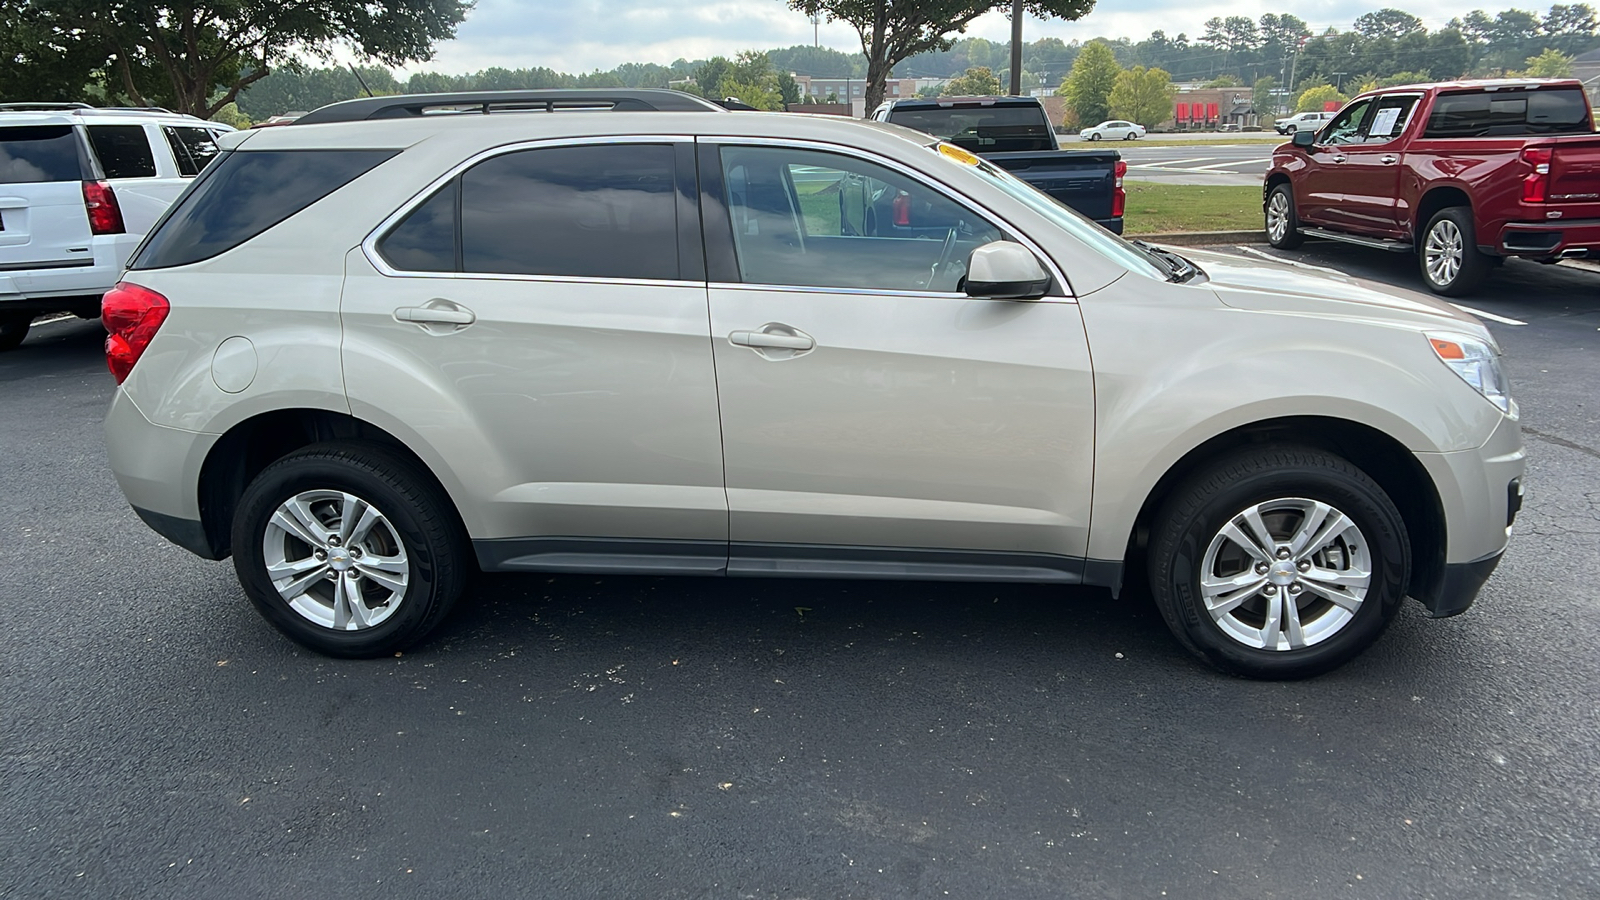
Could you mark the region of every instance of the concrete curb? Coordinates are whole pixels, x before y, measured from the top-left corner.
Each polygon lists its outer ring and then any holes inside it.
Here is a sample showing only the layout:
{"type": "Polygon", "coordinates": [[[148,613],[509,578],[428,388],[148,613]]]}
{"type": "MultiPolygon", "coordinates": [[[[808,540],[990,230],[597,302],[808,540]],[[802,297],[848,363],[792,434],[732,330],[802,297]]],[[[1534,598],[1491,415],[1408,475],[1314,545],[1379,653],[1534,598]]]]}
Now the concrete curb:
{"type": "Polygon", "coordinates": [[[1183,232],[1173,233],[1124,235],[1130,239],[1142,240],[1150,243],[1183,246],[1202,246],[1239,243],[1265,243],[1265,232],[1261,230],[1238,230],[1234,231],[1200,232],[1183,232]]]}

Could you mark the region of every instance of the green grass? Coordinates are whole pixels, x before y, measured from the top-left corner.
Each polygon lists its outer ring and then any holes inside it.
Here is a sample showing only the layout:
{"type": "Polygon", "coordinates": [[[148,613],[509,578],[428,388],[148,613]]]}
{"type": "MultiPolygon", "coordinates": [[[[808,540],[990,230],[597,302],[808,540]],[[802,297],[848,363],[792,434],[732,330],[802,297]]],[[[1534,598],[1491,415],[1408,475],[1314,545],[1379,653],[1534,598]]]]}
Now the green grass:
{"type": "Polygon", "coordinates": [[[1259,230],[1263,228],[1262,189],[1256,186],[1223,186],[1177,185],[1152,182],[1124,181],[1127,197],[1124,222],[1125,233],[1131,235],[1191,231],[1259,230]]]}

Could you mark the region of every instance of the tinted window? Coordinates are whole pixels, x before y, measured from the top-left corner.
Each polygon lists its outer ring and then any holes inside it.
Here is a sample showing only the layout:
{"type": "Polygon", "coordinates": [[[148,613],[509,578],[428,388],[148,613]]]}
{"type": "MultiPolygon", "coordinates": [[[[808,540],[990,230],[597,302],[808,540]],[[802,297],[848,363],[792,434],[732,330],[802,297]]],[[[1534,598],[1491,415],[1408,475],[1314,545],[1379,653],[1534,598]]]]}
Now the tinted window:
{"type": "Polygon", "coordinates": [[[978,246],[1005,237],[998,228],[919,181],[868,162],[839,155],[799,149],[729,147],[721,152],[727,203],[740,275],[743,282],[876,290],[953,292],[959,289],[968,256],[978,246]]]}
{"type": "Polygon", "coordinates": [[[1020,152],[1053,150],[1052,134],[1041,109],[1036,106],[959,106],[933,109],[894,110],[889,117],[890,122],[934,135],[975,152],[1020,152]]]}
{"type": "Polygon", "coordinates": [[[70,125],[0,128],[0,184],[77,181],[83,178],[77,139],[70,125]]]}
{"type": "Polygon", "coordinates": [[[1392,140],[1400,135],[1408,124],[1410,115],[1419,98],[1416,94],[1379,97],[1372,119],[1365,129],[1365,140],[1369,143],[1384,143],[1392,140]]]}
{"type": "Polygon", "coordinates": [[[243,243],[307,207],[394,155],[394,150],[301,150],[238,152],[224,156],[182,195],[140,250],[129,268],[146,269],[183,265],[207,259],[243,243]]]}
{"type": "Polygon", "coordinates": [[[410,213],[378,243],[379,253],[396,269],[408,271],[451,272],[459,270],[458,211],[459,179],[455,179],[410,213]]]}
{"type": "Polygon", "coordinates": [[[188,177],[198,175],[207,163],[218,154],[219,150],[215,142],[215,135],[207,129],[196,127],[169,127],[163,129],[181,175],[188,177]]]}
{"type": "Polygon", "coordinates": [[[461,231],[463,271],[484,273],[661,279],[679,278],[674,153],[672,146],[616,144],[538,149],[509,153],[478,164],[461,176],[461,231]]]}
{"type": "Polygon", "coordinates": [[[91,146],[104,174],[107,179],[154,177],[156,173],[155,160],[144,127],[137,125],[90,125],[87,129],[91,146]]]}
{"type": "Polygon", "coordinates": [[[1361,101],[1347,107],[1324,129],[1320,137],[1321,143],[1334,144],[1356,143],[1364,139],[1360,128],[1371,105],[1371,101],[1361,101]]]}
{"type": "Polygon", "coordinates": [[[1426,137],[1465,137],[1588,132],[1588,104],[1581,89],[1510,92],[1484,92],[1442,95],[1436,99],[1427,124],[1426,137]]]}

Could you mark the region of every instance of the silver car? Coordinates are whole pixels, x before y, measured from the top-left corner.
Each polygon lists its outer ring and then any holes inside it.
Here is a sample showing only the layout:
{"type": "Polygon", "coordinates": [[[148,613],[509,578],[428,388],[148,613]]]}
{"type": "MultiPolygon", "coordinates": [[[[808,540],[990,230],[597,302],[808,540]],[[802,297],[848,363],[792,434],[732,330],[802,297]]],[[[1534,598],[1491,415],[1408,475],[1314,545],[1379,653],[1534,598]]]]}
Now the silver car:
{"type": "Polygon", "coordinates": [[[237,134],[137,253],[123,283],[104,299],[109,363],[120,384],[106,424],[111,464],[130,503],[153,529],[208,560],[231,556],[247,596],[288,637],[333,656],[387,655],[424,637],[462,595],[470,570],[1012,581],[1124,587],[1145,580],[1178,640],[1217,668],[1257,678],[1303,677],[1337,666],[1374,642],[1409,595],[1435,617],[1464,612],[1504,552],[1520,497],[1524,452],[1493,337],[1473,318],[1425,296],[1224,255],[1173,252],[1118,239],[969,152],[893,126],[820,117],[728,112],[674,92],[608,91],[371,98],[318,110],[289,127],[237,134]]]}

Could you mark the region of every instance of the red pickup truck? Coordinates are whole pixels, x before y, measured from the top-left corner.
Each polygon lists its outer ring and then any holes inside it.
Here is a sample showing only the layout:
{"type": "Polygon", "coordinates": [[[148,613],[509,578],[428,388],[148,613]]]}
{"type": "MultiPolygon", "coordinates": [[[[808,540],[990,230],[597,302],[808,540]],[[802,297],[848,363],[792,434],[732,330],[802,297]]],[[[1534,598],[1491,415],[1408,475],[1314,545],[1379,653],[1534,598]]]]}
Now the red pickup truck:
{"type": "Polygon", "coordinates": [[[1470,293],[1505,257],[1518,256],[1542,262],[1600,254],[1600,135],[1595,134],[1588,98],[1577,80],[1505,79],[1402,86],[1358,95],[1318,132],[1299,132],[1275,151],[1264,184],[1264,215],[1269,242],[1277,248],[1293,249],[1308,235],[1418,255],[1422,278],[1434,292],[1454,296],[1470,293]]]}

